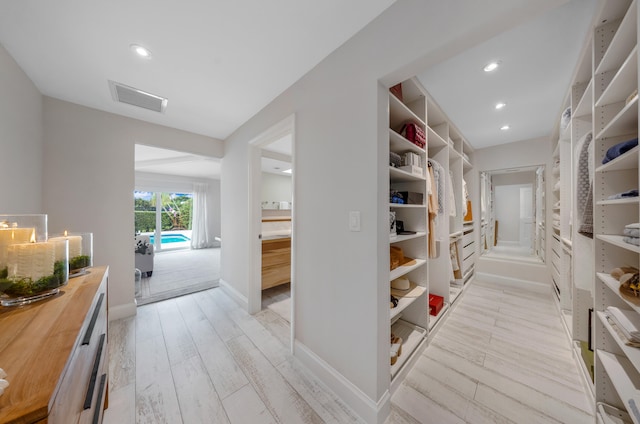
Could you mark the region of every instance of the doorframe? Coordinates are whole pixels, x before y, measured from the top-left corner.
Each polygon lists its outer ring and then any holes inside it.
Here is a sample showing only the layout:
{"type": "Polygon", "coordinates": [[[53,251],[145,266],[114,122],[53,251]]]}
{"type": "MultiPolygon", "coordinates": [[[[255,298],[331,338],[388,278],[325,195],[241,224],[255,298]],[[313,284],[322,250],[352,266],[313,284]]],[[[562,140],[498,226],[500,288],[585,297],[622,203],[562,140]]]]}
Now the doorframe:
{"type": "Polygon", "coordinates": [[[292,198],[291,221],[292,228],[291,243],[291,334],[293,335],[294,324],[295,286],[295,259],[296,231],[292,231],[295,227],[295,211],[296,207],[295,192],[295,114],[292,114],[269,128],[249,142],[248,163],[248,183],[249,187],[248,194],[248,247],[249,279],[247,299],[248,303],[248,313],[254,314],[260,311],[262,307],[261,268],[261,227],[262,223],[261,208],[261,157],[262,149],[269,144],[289,134],[292,138],[292,153],[291,157],[292,175],[292,198]]]}

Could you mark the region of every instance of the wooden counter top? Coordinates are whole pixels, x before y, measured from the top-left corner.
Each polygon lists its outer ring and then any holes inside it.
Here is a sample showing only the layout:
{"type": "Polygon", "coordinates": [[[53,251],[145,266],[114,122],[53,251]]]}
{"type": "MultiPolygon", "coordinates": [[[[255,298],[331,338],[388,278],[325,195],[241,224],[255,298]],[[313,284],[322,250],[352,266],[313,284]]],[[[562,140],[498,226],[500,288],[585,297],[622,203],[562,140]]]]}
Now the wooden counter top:
{"type": "Polygon", "coordinates": [[[80,333],[95,296],[109,267],[92,267],[86,275],[70,279],[67,285],[60,288],[60,293],[46,300],[20,307],[0,307],[0,368],[4,369],[8,375],[6,379],[10,384],[0,398],[0,423],[32,423],[46,418],[50,410],[58,390],[60,382],[71,359],[71,353],[80,341],[80,333]]]}

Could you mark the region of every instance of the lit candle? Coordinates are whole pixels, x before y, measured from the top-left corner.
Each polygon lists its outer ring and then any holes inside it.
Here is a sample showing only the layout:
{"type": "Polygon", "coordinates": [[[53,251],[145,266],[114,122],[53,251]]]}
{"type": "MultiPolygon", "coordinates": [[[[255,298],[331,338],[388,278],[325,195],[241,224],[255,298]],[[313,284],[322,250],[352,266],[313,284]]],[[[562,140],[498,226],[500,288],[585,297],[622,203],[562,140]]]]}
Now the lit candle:
{"type": "Polygon", "coordinates": [[[30,236],[35,232],[35,228],[8,228],[0,228],[0,269],[6,267],[8,256],[8,245],[27,243],[30,241],[30,236]]]}
{"type": "Polygon", "coordinates": [[[30,243],[13,244],[8,246],[8,270],[10,278],[28,278],[35,282],[43,277],[53,275],[54,271],[55,253],[55,247],[53,243],[45,242],[35,243],[35,231],[33,231],[30,243]]]}
{"type": "Polygon", "coordinates": [[[54,237],[49,239],[49,241],[68,240],[68,255],[69,259],[71,259],[82,255],[82,236],[76,235],[68,235],[66,229],[63,237],[54,237]]]}

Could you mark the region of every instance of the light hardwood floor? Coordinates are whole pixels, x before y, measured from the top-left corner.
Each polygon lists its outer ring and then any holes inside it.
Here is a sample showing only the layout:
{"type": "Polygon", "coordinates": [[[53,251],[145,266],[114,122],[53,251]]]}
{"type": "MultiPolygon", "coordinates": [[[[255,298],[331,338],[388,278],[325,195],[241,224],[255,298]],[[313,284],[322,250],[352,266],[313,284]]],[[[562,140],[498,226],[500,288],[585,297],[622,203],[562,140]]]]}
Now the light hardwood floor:
{"type": "Polygon", "coordinates": [[[205,249],[191,249],[169,250],[158,252],[154,255],[154,269],[151,277],[142,277],[140,290],[136,298],[138,305],[143,305],[211,288],[217,287],[220,276],[220,248],[209,248],[205,249]]]}
{"type": "MultiPolygon", "coordinates": [[[[136,317],[110,323],[110,407],[105,413],[105,424],[148,423],[292,423],[362,423],[347,406],[304,369],[289,353],[290,332],[288,322],[268,308],[252,317],[243,311],[219,287],[185,296],[140,307],[136,317]]],[[[474,281],[392,398],[392,409],[387,424],[424,423],[592,423],[593,417],[551,296],[513,291],[474,281]]]]}

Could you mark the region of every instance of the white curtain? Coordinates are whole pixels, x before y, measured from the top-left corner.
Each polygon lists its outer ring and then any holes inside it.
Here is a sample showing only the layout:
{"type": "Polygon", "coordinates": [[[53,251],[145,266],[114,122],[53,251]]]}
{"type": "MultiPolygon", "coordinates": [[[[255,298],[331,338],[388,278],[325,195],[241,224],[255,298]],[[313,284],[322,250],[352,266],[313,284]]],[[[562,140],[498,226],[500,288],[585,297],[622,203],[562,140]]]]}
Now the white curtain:
{"type": "Polygon", "coordinates": [[[213,239],[210,235],[208,222],[207,205],[207,198],[208,184],[204,183],[194,183],[193,198],[192,223],[191,249],[198,249],[213,247],[213,239]]]}

